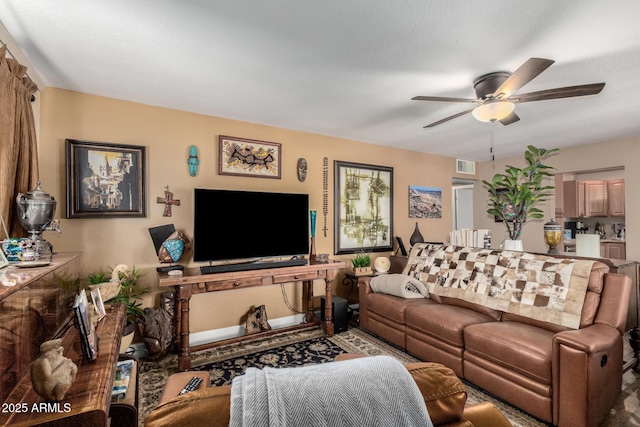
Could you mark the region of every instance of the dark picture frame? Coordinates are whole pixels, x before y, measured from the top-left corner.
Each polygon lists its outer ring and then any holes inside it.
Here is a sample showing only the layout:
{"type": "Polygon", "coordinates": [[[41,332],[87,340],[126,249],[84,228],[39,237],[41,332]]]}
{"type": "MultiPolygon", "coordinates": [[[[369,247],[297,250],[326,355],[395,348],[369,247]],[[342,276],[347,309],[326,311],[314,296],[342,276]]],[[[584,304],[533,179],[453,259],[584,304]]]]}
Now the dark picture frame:
{"type": "Polygon", "coordinates": [[[282,145],[278,143],[219,135],[219,157],[218,174],[240,176],[281,179],[282,152],[282,145]]]}
{"type": "Polygon", "coordinates": [[[67,209],[66,218],[75,218],[142,217],[146,217],[146,188],[145,184],[146,166],[146,147],[140,146],[66,139],[67,209]]]}
{"type": "Polygon", "coordinates": [[[334,166],[334,254],[347,254],[363,251],[374,252],[393,251],[393,168],[389,167],[364,164],[336,160],[334,166]]]}

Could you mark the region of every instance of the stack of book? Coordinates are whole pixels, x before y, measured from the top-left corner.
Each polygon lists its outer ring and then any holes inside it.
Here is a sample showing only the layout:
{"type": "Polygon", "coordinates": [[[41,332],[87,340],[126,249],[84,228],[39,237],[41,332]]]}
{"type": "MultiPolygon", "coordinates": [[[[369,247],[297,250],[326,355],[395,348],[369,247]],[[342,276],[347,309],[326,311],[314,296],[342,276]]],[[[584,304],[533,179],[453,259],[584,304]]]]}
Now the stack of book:
{"type": "Polygon", "coordinates": [[[487,229],[460,229],[458,230],[454,230],[450,232],[449,239],[450,244],[457,246],[466,246],[486,248],[491,248],[491,231],[487,229]]]}
{"type": "Polygon", "coordinates": [[[133,360],[126,360],[117,362],[116,369],[115,377],[113,385],[112,396],[112,402],[117,401],[126,397],[127,388],[131,377],[131,373],[133,368],[134,362],[133,360]]]}
{"type": "Polygon", "coordinates": [[[85,292],[81,291],[76,297],[73,308],[75,315],[76,324],[79,330],[82,350],[84,357],[90,361],[94,361],[98,356],[98,351],[97,336],[94,324],[92,323],[89,311],[88,300],[85,292]]]}

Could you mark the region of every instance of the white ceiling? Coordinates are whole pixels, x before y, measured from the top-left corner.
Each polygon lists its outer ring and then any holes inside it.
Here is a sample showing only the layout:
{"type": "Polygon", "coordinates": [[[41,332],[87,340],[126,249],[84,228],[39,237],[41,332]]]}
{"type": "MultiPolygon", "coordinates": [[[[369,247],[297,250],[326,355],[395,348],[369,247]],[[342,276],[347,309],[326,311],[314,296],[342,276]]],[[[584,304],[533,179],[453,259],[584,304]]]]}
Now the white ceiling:
{"type": "Polygon", "coordinates": [[[489,160],[491,124],[478,122],[470,114],[428,130],[423,126],[470,107],[466,104],[411,101],[414,95],[474,97],[472,82],[479,75],[498,70],[513,71],[530,57],[550,58],[557,62],[517,93],[606,81],[606,86],[599,95],[515,105],[521,120],[509,126],[495,125],[495,157],[519,156],[529,144],[553,149],[640,134],[640,0],[564,0],[478,0],[472,1],[390,0],[179,0],[0,0],[0,19],[47,85],[72,90],[188,111],[478,161],[489,160]]]}

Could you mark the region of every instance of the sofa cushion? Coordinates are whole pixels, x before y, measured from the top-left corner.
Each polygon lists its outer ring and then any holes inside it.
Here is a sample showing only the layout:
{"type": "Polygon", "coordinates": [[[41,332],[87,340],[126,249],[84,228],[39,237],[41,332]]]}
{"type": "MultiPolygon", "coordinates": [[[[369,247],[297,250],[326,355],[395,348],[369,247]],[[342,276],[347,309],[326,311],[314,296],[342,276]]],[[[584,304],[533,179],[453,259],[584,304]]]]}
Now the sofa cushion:
{"type": "MultiPolygon", "coordinates": [[[[494,320],[501,320],[503,312],[478,304],[466,301],[461,299],[449,297],[442,296],[439,301],[444,304],[447,304],[467,308],[472,310],[477,311],[490,317],[494,320]]],[[[434,296],[434,301],[436,295],[432,295],[434,296]]]]}
{"type": "Polygon", "coordinates": [[[433,336],[455,347],[464,347],[464,341],[463,332],[465,328],[473,324],[495,321],[489,316],[473,310],[456,306],[441,304],[415,304],[407,307],[405,311],[405,318],[406,326],[421,332],[427,335],[433,336]]]}
{"type": "Polygon", "coordinates": [[[504,321],[498,322],[471,325],[466,328],[464,332],[465,351],[470,352],[488,361],[531,378],[540,383],[551,385],[553,340],[554,332],[531,325],[518,322],[504,321]]]}
{"type": "Polygon", "coordinates": [[[396,323],[404,325],[405,323],[405,312],[406,308],[417,303],[433,303],[429,300],[424,298],[420,299],[405,299],[381,293],[371,293],[367,295],[367,309],[371,312],[376,313],[390,319],[396,323]]]}

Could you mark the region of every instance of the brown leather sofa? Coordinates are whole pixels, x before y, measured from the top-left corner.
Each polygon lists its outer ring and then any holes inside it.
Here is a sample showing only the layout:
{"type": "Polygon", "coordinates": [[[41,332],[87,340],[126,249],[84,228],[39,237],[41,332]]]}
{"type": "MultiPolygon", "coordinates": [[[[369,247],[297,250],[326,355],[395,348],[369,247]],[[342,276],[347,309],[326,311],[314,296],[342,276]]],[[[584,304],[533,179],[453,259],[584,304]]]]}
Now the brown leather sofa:
{"type": "MultiPolygon", "coordinates": [[[[371,290],[371,277],[359,278],[360,326],[423,360],[440,363],[451,368],[457,375],[547,423],[559,426],[597,426],[603,421],[621,392],[623,337],[628,308],[631,283],[627,276],[609,273],[609,266],[597,261],[592,265],[588,278],[588,286],[581,313],[579,328],[574,329],[497,310],[459,299],[431,294],[429,299],[407,299],[371,290]]],[[[402,270],[395,256],[396,271],[402,270]]]]}
{"type": "MultiPolygon", "coordinates": [[[[145,421],[145,427],[155,427],[166,426],[177,427],[212,426],[229,426],[230,416],[231,386],[208,387],[208,372],[193,372],[174,373],[168,380],[158,405],[148,416],[145,421]],[[206,380],[198,390],[181,396],[176,395],[194,374],[206,380]]],[[[492,403],[484,402],[465,406],[467,396],[465,387],[452,370],[440,364],[421,362],[405,365],[411,374],[423,395],[433,426],[460,427],[511,427],[511,424],[505,417],[492,403]]],[[[335,360],[342,360],[361,355],[341,355],[335,360]]]]}

